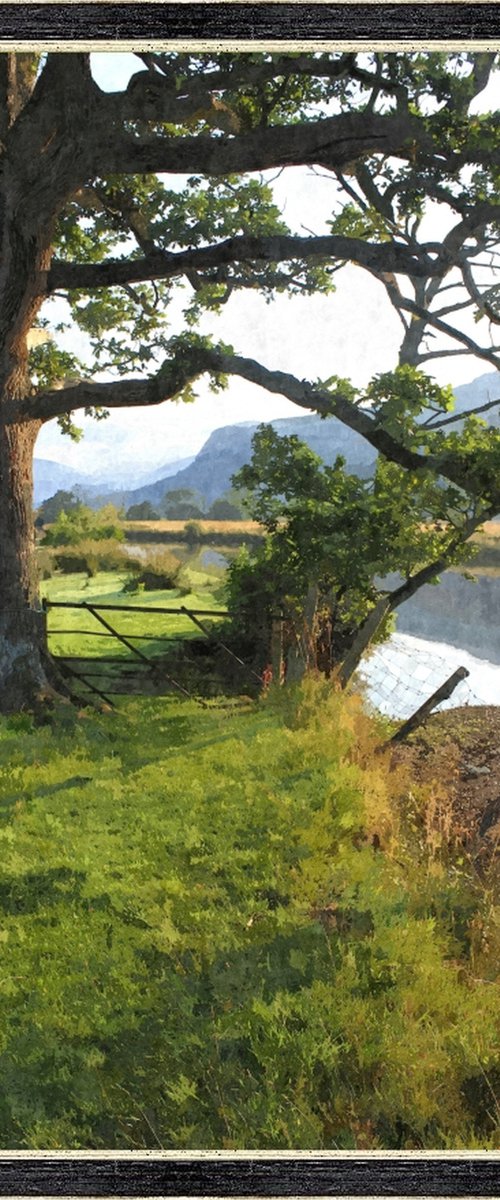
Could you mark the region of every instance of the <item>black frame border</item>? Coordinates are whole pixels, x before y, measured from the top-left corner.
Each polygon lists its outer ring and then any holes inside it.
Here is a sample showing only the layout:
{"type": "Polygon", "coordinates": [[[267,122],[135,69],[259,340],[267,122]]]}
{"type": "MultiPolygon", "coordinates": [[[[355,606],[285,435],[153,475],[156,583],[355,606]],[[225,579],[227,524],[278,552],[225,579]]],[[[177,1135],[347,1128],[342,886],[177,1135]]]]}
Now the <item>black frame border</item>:
{"type": "MultiPolygon", "coordinates": [[[[197,1198],[270,1197],[500,1197],[500,1152],[367,1152],[263,1152],[188,1152],[184,1154],[145,1152],[0,1152],[0,1197],[176,1197],[197,1198]]],[[[386,4],[345,1],[339,3],[235,2],[231,0],[122,3],[106,2],[60,3],[50,0],[24,4],[0,1],[0,53],[6,42],[26,44],[86,43],[111,51],[125,42],[247,41],[380,42],[400,43],[401,50],[412,44],[491,42],[500,46],[500,3],[445,1],[414,3],[407,0],[386,4]]]]}
{"type": "Polygon", "coordinates": [[[355,1152],[311,1154],[269,1153],[258,1155],[217,1152],[201,1154],[145,1154],[141,1152],[51,1155],[41,1151],[29,1155],[0,1153],[0,1195],[15,1197],[158,1197],[173,1198],[292,1197],[462,1197],[494,1197],[500,1195],[500,1154],[477,1153],[468,1157],[466,1153],[430,1154],[371,1153],[359,1154],[355,1152]]]}
{"type": "Polygon", "coordinates": [[[472,4],[447,0],[412,3],[405,0],[384,4],[346,0],[335,3],[272,2],[236,3],[231,0],[218,0],[214,2],[152,2],[127,3],[103,2],[63,3],[49,2],[7,3],[0,1],[0,40],[44,41],[79,40],[119,43],[124,40],[243,40],[301,40],[324,41],[354,40],[418,42],[444,41],[500,40],[500,4],[474,0],[472,4]]]}

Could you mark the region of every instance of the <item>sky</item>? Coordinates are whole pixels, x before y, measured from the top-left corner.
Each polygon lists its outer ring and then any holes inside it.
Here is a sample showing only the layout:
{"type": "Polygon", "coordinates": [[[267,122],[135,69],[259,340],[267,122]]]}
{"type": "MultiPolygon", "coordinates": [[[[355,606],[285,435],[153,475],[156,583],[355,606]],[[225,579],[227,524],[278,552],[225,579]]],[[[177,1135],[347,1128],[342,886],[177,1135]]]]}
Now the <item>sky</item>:
{"type": "MultiPolygon", "coordinates": [[[[334,374],[349,378],[361,387],[376,373],[395,368],[401,333],[401,323],[386,299],[382,287],[362,269],[350,265],[336,276],[336,293],[327,297],[277,297],[270,305],[256,293],[240,292],[232,296],[219,318],[205,316],[201,330],[233,345],[237,353],[256,358],[271,369],[285,370],[307,379],[325,378],[334,374]]],[[[76,423],[84,428],[85,436],[77,446],[61,434],[55,422],[49,423],[40,431],[35,456],[61,462],[81,472],[100,475],[119,466],[133,475],[134,468],[151,467],[196,454],[214,428],[243,421],[263,421],[279,417],[300,416],[302,412],[289,402],[235,378],[225,392],[212,395],[203,379],[194,387],[198,397],[194,405],[169,402],[154,410],[114,410],[103,423],[77,415],[76,423]]],[[[290,227],[298,232],[327,233],[326,219],[331,215],[335,194],[332,180],[304,168],[289,168],[274,182],[275,196],[290,227]]],[[[101,87],[111,91],[121,89],[141,62],[130,53],[100,53],[92,56],[94,76],[101,87]]],[[[463,384],[488,371],[488,364],[469,356],[432,363],[432,370],[439,383],[463,384]]],[[[442,216],[435,209],[428,214],[426,234],[437,241],[445,232],[442,216]]],[[[500,99],[500,78],[476,102],[476,107],[497,107],[500,99]]],[[[85,348],[79,331],[66,335],[65,346],[78,354],[85,348]]]]}

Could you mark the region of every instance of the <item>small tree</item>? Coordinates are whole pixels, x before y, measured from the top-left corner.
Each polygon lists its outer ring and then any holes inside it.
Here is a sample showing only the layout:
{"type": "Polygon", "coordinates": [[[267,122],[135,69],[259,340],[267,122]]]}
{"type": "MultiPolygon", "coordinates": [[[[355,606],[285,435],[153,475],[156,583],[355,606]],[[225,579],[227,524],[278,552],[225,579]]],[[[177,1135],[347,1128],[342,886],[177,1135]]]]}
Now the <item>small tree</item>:
{"type": "Polygon", "coordinates": [[[162,505],[164,515],[167,520],[179,520],[183,521],[201,518],[204,514],[201,505],[201,498],[198,493],[191,489],[187,488],[179,488],[166,493],[162,505]]]}
{"type": "MultiPolygon", "coordinates": [[[[346,683],[370,641],[382,639],[392,627],[391,613],[424,583],[435,580],[442,567],[466,561],[472,554],[466,540],[481,518],[477,511],[473,515],[461,489],[438,479],[433,471],[413,473],[380,457],[373,480],[365,481],[347,473],[342,457],[329,467],[297,436],[279,437],[271,426],[261,426],[254,437],[252,461],[234,476],[234,484],[247,489],[246,507],[267,531],[263,546],[251,554],[245,550],[229,568],[228,603],[240,633],[254,648],[261,663],[268,657],[272,617],[281,609],[285,615],[288,648],[302,658],[328,675],[335,666],[346,683]],[[397,571],[404,582],[389,591],[380,578],[397,571]]],[[[429,381],[412,368],[402,366],[391,376],[376,377],[363,397],[375,411],[382,392],[386,407],[401,405],[401,396],[406,395],[405,425],[429,450],[439,436],[416,427],[425,396],[429,397],[429,381]]],[[[433,387],[433,404],[444,411],[450,404],[450,390],[433,387]]],[[[493,435],[499,452],[500,434],[493,435]]]]}
{"type": "Polygon", "coordinates": [[[199,522],[195,520],[188,520],[185,526],[184,532],[185,540],[190,549],[194,549],[194,547],[200,544],[202,540],[202,528],[199,522]]]}
{"type": "Polygon", "coordinates": [[[108,504],[96,512],[79,502],[70,512],[62,511],[43,539],[45,545],[54,546],[75,546],[86,540],[108,540],[123,541],[124,534],[120,521],[120,512],[114,505],[108,504]]]}
{"type": "Polygon", "coordinates": [[[43,526],[55,522],[62,512],[70,513],[78,507],[80,502],[75,494],[70,491],[58,490],[54,495],[41,503],[38,508],[36,516],[36,525],[43,526]]]}
{"type": "Polygon", "coordinates": [[[146,500],[140,503],[132,504],[126,511],[126,520],[145,521],[159,520],[159,514],[153,507],[150,501],[146,500]]]}
{"type": "Polygon", "coordinates": [[[235,501],[232,496],[226,495],[215,500],[210,507],[207,513],[207,517],[212,520],[219,521],[240,521],[244,519],[244,513],[242,504],[235,501]]]}

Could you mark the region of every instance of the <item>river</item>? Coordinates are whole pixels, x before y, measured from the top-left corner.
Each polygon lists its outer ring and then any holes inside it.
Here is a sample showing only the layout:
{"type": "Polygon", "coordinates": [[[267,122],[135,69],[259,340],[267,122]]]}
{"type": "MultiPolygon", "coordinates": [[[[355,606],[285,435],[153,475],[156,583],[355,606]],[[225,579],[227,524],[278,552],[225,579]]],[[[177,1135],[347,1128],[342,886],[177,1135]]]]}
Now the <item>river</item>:
{"type": "Polygon", "coordinates": [[[469,676],[460,682],[450,698],[439,705],[439,709],[467,705],[500,705],[500,666],[474,656],[461,648],[442,642],[429,641],[405,634],[396,633],[384,644],[373,649],[356,675],[366,690],[366,695],[375,708],[387,716],[405,718],[412,714],[449,676],[459,665],[468,668],[469,676]]]}

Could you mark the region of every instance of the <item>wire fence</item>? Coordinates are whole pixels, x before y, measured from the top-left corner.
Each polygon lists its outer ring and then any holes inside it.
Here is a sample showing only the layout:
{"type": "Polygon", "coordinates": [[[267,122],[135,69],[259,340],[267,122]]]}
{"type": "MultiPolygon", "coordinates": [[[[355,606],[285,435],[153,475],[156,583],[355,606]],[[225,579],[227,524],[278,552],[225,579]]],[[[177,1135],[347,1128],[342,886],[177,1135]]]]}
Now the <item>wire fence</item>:
{"type": "Polygon", "coordinates": [[[373,649],[357,671],[357,678],[372,705],[386,716],[407,719],[449,675],[454,668],[465,665],[470,675],[458,684],[451,697],[437,705],[435,711],[451,707],[500,704],[500,667],[475,658],[459,648],[426,642],[408,635],[396,634],[386,643],[373,649]]]}
{"type": "MultiPolygon", "coordinates": [[[[189,627],[211,641],[227,667],[228,659],[236,673],[234,687],[266,685],[265,671],[261,677],[230,648],[213,629],[211,619],[229,615],[218,610],[191,610],[182,605],[168,608],[141,606],[45,601],[45,611],[70,609],[84,619],[83,628],[74,628],[74,620],[60,627],[51,620],[47,629],[50,650],[53,638],[71,639],[77,634],[84,638],[109,638],[115,654],[69,649],[56,656],[61,668],[88,691],[106,700],[111,696],[169,688],[195,699],[202,683],[204,689],[219,686],[223,679],[229,687],[227,671],[214,661],[211,666],[188,653],[192,643],[185,636],[189,627]],[[164,616],[184,620],[186,628],[159,633],[156,623],[164,616]],[[155,628],[145,634],[144,623],[152,620],[155,628]],[[165,660],[164,643],[171,643],[172,651],[165,660]],[[126,627],[116,628],[115,619],[119,619],[126,627]],[[140,613],[140,633],[135,623],[140,613]]],[[[433,643],[405,634],[394,634],[387,642],[373,649],[358,668],[354,683],[362,687],[370,704],[384,715],[405,721],[433,696],[459,667],[465,668],[466,678],[461,679],[449,697],[436,704],[433,711],[456,706],[500,705],[500,666],[476,658],[459,648],[441,643],[433,643]]],[[[273,663],[272,676],[281,677],[283,641],[283,621],[276,617],[275,626],[279,627],[279,646],[272,647],[272,656],[279,657],[279,664],[273,663]]]]}

